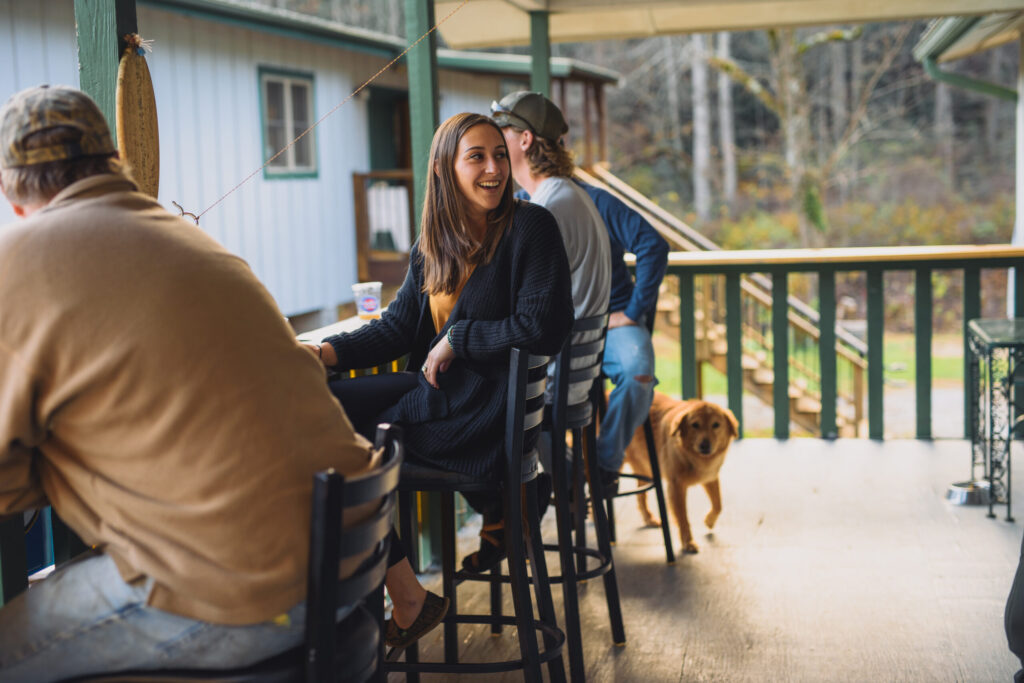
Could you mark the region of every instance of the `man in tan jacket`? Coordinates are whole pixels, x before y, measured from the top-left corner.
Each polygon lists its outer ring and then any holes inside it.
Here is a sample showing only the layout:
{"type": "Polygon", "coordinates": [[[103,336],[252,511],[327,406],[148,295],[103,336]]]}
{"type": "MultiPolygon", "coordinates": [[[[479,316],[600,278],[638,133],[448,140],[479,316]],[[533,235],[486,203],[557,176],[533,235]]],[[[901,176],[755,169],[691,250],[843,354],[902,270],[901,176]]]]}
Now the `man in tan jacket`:
{"type": "Polygon", "coordinates": [[[323,366],[299,344],[272,299],[247,266],[194,225],[165,211],[155,200],[141,193],[121,168],[103,115],[86,95],[71,88],[43,86],[15,94],[0,110],[0,188],[22,220],[0,231],[0,517],[49,504],[94,551],[64,567],[0,609],[0,681],[40,681],[124,668],[229,667],[247,664],[297,645],[302,637],[312,474],[329,466],[350,474],[368,467],[369,443],[357,434],[326,387],[323,366]]]}

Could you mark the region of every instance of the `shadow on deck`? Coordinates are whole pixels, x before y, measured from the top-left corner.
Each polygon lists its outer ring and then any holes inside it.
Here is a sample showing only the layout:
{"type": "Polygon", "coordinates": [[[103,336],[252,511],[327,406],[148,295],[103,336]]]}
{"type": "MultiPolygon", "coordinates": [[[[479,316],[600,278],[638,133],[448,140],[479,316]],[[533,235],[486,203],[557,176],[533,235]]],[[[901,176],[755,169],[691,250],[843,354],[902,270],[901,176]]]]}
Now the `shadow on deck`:
{"type": "MultiPolygon", "coordinates": [[[[580,588],[587,679],[593,681],[978,681],[1009,681],[1019,665],[1007,648],[1003,628],[1003,608],[1020,553],[1022,524],[1004,522],[1005,506],[996,509],[997,519],[986,518],[987,508],[951,506],[942,498],[949,483],[969,478],[969,445],[962,441],[842,441],[748,439],[735,444],[722,470],[723,513],[712,535],[701,524],[709,503],[701,489],[690,490],[689,511],[700,552],[667,567],[659,531],[641,528],[635,503],[627,498],[617,502],[619,542],[614,551],[628,642],[624,648],[612,645],[601,581],[593,581],[580,588]]],[[[519,650],[512,630],[492,639],[485,628],[462,628],[460,654],[465,660],[514,656],[519,650]]],[[[482,612],[488,607],[484,584],[460,587],[462,607],[482,612]]],[[[420,651],[423,659],[441,659],[440,629],[423,640],[420,651]]],[[[1017,488],[1017,516],[1024,521],[1024,490],[1017,488]]],[[[520,673],[486,680],[519,681],[520,673]]],[[[557,569],[557,556],[549,555],[549,565],[557,569]]],[[[445,680],[440,676],[423,676],[423,680],[445,680]]],[[[560,589],[554,589],[560,611],[560,589]]]]}

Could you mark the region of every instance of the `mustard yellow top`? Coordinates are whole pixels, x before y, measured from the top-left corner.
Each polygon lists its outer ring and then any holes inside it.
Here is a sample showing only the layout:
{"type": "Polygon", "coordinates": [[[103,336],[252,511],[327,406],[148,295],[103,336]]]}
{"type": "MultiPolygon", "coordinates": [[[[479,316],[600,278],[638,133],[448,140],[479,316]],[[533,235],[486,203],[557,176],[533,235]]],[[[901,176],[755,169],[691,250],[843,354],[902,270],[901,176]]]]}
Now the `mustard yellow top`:
{"type": "Polygon", "coordinates": [[[454,292],[450,294],[439,293],[429,295],[429,301],[431,314],[434,324],[435,332],[439,332],[443,329],[449,318],[467,281],[474,271],[475,266],[470,266],[465,278],[456,288],[454,292]]]}

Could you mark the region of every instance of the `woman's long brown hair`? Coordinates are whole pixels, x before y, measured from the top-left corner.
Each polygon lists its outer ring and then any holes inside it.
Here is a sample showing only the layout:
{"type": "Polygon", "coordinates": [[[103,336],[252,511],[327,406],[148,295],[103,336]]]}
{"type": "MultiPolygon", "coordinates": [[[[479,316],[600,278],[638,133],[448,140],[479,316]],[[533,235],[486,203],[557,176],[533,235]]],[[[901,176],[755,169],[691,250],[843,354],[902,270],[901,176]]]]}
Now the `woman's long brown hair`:
{"type": "Polygon", "coordinates": [[[462,113],[450,117],[439,126],[433,138],[429,159],[425,200],[421,217],[419,251],[423,264],[424,278],[423,291],[432,294],[452,294],[467,277],[473,267],[490,261],[505,230],[511,221],[515,203],[513,195],[510,165],[506,170],[505,188],[498,206],[487,214],[487,229],[481,242],[476,242],[468,226],[465,200],[457,184],[454,167],[460,140],[471,127],[478,125],[489,125],[503,138],[500,128],[488,117],[473,113],[462,113]]]}

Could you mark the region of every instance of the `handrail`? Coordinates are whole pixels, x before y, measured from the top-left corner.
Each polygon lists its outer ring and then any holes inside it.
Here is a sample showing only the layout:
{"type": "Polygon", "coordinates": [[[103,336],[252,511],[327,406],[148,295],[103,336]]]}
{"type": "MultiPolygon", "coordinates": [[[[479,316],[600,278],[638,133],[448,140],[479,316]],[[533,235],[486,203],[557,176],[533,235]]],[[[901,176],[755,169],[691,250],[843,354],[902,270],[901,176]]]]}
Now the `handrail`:
{"type": "MultiPolygon", "coordinates": [[[[602,166],[594,166],[590,173],[577,169],[576,176],[583,181],[611,193],[643,216],[669,243],[674,250],[719,252],[722,248],[627,184],[602,166]]],[[[863,396],[859,390],[867,367],[867,344],[838,323],[833,326],[834,349],[837,359],[853,367],[854,393],[848,397],[840,392],[854,407],[854,423],[858,423],[862,413],[863,396]]],[[[796,296],[787,296],[788,309],[786,317],[791,330],[811,340],[812,344],[820,345],[821,336],[819,312],[796,296]]],[[[744,273],[739,282],[741,294],[761,311],[772,311],[772,280],[760,273],[744,273]]],[[[794,359],[789,360],[795,371],[816,383],[821,380],[816,375],[797,365],[794,359]]],[[[706,309],[702,318],[705,325],[711,322],[711,309],[706,309]]],[[[770,352],[771,346],[762,340],[761,347],[770,352]]],[[[746,334],[747,338],[754,340],[756,335],[746,334]]]]}
{"type": "MultiPolygon", "coordinates": [[[[734,301],[740,296],[739,282],[745,274],[769,272],[776,286],[770,328],[772,336],[773,398],[776,437],[785,439],[789,434],[790,414],[786,404],[790,386],[788,368],[791,360],[786,317],[787,281],[791,273],[819,273],[824,285],[821,298],[821,318],[831,327],[836,316],[835,273],[845,271],[864,273],[867,279],[867,355],[868,435],[874,439],[884,439],[884,346],[885,306],[884,276],[887,271],[914,271],[914,309],[917,427],[918,438],[931,439],[932,350],[931,345],[934,299],[931,278],[936,271],[956,270],[963,271],[963,319],[965,347],[967,322],[980,316],[982,297],[980,275],[983,269],[1014,268],[1017,274],[1024,273],[1024,245],[999,244],[995,245],[949,245],[933,246],[760,250],[674,253],[669,256],[668,273],[679,278],[680,351],[683,394],[686,399],[696,395],[697,345],[695,299],[695,279],[709,275],[726,277],[726,298],[734,301]]],[[[833,435],[836,423],[837,376],[834,359],[825,364],[831,352],[819,343],[818,351],[822,369],[822,422],[833,435]]],[[[740,338],[742,323],[736,305],[727,309],[726,337],[740,338]]],[[[1013,278],[1014,316],[1024,318],[1024,277],[1013,278]]],[[[730,380],[729,404],[738,417],[742,411],[742,389],[730,380]]],[[[732,378],[742,373],[741,357],[731,351],[727,359],[727,376],[732,378]]],[[[965,430],[972,428],[969,415],[965,414],[965,430]]],[[[971,398],[966,396],[964,409],[967,414],[971,398]]]]}
{"type": "Polygon", "coordinates": [[[958,262],[991,259],[1015,259],[1024,258],[1024,247],[1010,244],[988,245],[949,245],[927,246],[831,248],[808,249],[750,250],[724,250],[713,252],[673,252],[669,254],[669,266],[686,266],[697,270],[693,272],[721,272],[721,266],[734,266],[746,272],[753,266],[787,265],[809,270],[828,265],[837,265],[857,263],[884,263],[891,269],[894,264],[905,263],[911,266],[917,262],[958,262]]]}
{"type": "Polygon", "coordinates": [[[610,186],[620,194],[625,195],[629,200],[657,216],[660,220],[665,222],[687,240],[698,246],[703,250],[713,251],[720,250],[720,246],[663,208],[653,202],[645,196],[601,166],[592,166],[592,175],[599,177],[601,181],[610,186]]]}
{"type": "MultiPolygon", "coordinates": [[[[690,249],[685,243],[679,244],[685,251],[722,251],[721,247],[631,187],[602,166],[594,166],[591,170],[594,175],[589,175],[585,172],[577,169],[577,174],[586,182],[593,180],[597,186],[624,196],[664,237],[667,231],[649,217],[653,214],[657,214],[657,220],[663,222],[665,228],[674,231],[686,241],[694,245],[698,249],[690,249]],[[600,177],[603,182],[597,180],[594,176],[600,177]]],[[[840,348],[849,347],[862,357],[867,353],[866,343],[841,326],[837,326],[836,332],[837,340],[841,342],[840,348]]],[[[819,320],[817,311],[796,296],[790,296],[787,301],[792,310],[818,326],[819,320]]],[[[771,280],[761,275],[753,273],[747,277],[765,292],[771,292],[771,280]]],[[[745,283],[744,290],[750,289],[745,283]]],[[[674,241],[669,238],[670,244],[674,241]]]]}
{"type": "Polygon", "coordinates": [[[366,172],[361,172],[353,174],[363,178],[386,180],[411,180],[413,176],[411,169],[388,169],[384,170],[374,170],[366,172]]]}

